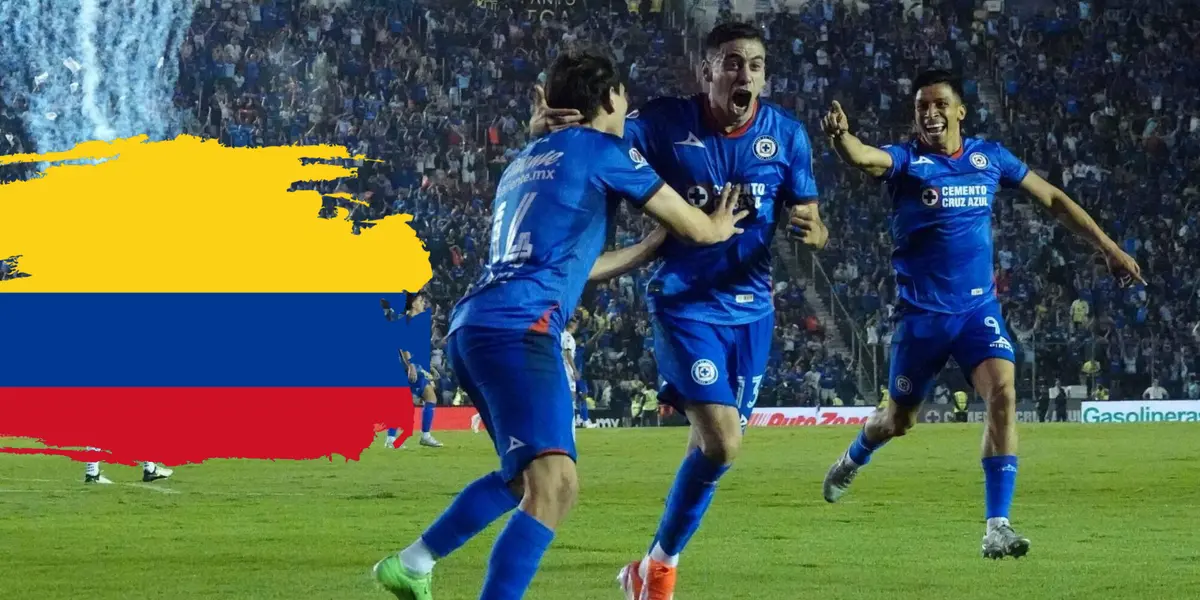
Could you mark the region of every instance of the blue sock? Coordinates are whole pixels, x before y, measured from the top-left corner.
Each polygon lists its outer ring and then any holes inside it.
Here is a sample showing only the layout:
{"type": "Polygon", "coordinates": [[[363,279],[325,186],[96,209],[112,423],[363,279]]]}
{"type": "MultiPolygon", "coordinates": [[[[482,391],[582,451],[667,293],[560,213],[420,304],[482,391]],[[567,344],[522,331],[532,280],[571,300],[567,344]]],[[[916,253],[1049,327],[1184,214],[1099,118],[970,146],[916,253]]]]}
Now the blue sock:
{"type": "Polygon", "coordinates": [[[582,421],[589,421],[589,409],[586,400],[584,400],[578,403],[579,409],[579,415],[582,421]]]}
{"type": "Polygon", "coordinates": [[[387,430],[387,435],[390,437],[397,437],[399,430],[396,428],[391,428],[387,430]]]}
{"type": "Polygon", "coordinates": [[[1010,455],[983,457],[982,464],[985,475],[986,509],[987,518],[1008,518],[1012,502],[1018,468],[1018,460],[1016,456],[1010,455]]]}
{"type": "Polygon", "coordinates": [[[874,451],[883,446],[887,442],[871,442],[866,436],[864,428],[859,433],[848,449],[847,454],[854,463],[860,466],[868,464],[874,451]]]}
{"type": "Polygon", "coordinates": [[[421,429],[422,433],[428,433],[431,431],[436,407],[435,403],[425,402],[422,411],[422,424],[421,429]]]}
{"type": "Polygon", "coordinates": [[[541,558],[551,543],[555,535],[553,531],[522,510],[517,510],[496,541],[488,562],[488,570],[479,600],[518,600],[523,597],[537,571],[541,558]]]}
{"type": "Polygon", "coordinates": [[[437,558],[444,558],[467,542],[501,516],[517,507],[518,499],[513,496],[499,472],[493,472],[472,482],[458,495],[447,509],[426,531],[421,537],[425,544],[437,558]]]}
{"type": "Polygon", "coordinates": [[[697,529],[714,495],[717,481],[729,469],[729,465],[718,464],[706,457],[700,450],[696,449],[685,458],[678,471],[677,476],[667,499],[666,507],[653,543],[657,543],[669,557],[680,554],[697,529]]]}

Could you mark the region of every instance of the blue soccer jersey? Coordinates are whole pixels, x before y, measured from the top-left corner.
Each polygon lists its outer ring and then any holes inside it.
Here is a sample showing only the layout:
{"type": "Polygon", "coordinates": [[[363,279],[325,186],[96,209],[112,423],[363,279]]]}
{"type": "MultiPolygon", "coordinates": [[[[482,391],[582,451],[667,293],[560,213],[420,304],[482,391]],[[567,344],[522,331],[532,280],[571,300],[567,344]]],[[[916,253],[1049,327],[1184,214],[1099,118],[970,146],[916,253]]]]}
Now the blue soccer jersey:
{"type": "Polygon", "coordinates": [[[994,358],[1016,362],[995,290],[993,271],[992,214],[995,192],[1001,187],[1018,187],[1029,168],[998,143],[968,137],[959,153],[949,156],[925,151],[916,141],[885,147],[894,164],[884,175],[893,203],[892,233],[895,244],[893,260],[900,303],[891,349],[889,392],[896,403],[905,407],[921,403],[929,394],[937,375],[952,355],[968,377],[981,362],[994,358]]]}
{"type": "Polygon", "coordinates": [[[992,231],[992,212],[995,192],[1001,187],[1017,187],[1028,172],[1028,167],[999,143],[967,137],[959,154],[949,156],[923,151],[917,141],[882,148],[892,156],[893,166],[881,177],[887,182],[893,205],[892,234],[895,246],[892,258],[900,300],[914,307],[938,313],[959,314],[975,310],[995,297],[992,231]]]}
{"type": "Polygon", "coordinates": [[[418,370],[427,369],[431,362],[432,313],[428,310],[412,316],[402,315],[400,320],[404,328],[402,349],[410,354],[409,362],[418,366],[418,370]]]}
{"type": "Polygon", "coordinates": [[[752,213],[739,224],[745,231],[718,245],[700,248],[669,238],[658,252],[662,261],[647,286],[648,305],[655,318],[653,343],[660,377],[660,400],[683,411],[691,402],[736,406],[744,427],[756,403],[771,345],[774,321],[771,244],[784,207],[816,201],[817,191],[813,177],[811,150],[803,125],[772,104],[759,102],[746,126],[726,135],[713,125],[705,95],[688,98],[660,98],[649,103],[626,120],[626,137],[675,190],[696,206],[710,212],[725,184],[744,184],[743,205],[752,213]]]}
{"type": "Polygon", "coordinates": [[[604,248],[610,219],[621,197],[641,206],[665,184],[639,153],[620,138],[588,128],[574,127],[550,135],[529,145],[506,170],[499,183],[493,208],[493,224],[489,262],[480,278],[457,305],[452,316],[447,351],[450,364],[479,413],[501,459],[501,474],[507,481],[517,478],[532,459],[548,454],[563,454],[575,459],[574,400],[562,354],[560,335],[577,305],[593,265],[604,248]]]}
{"type": "Polygon", "coordinates": [[[733,325],[753,323],[773,314],[771,245],[783,207],[817,200],[817,190],[812,171],[811,147],[803,124],[775,105],[760,102],[749,123],[741,129],[725,135],[711,125],[706,95],[687,98],[659,98],[646,104],[626,121],[626,139],[639,150],[664,180],[693,205],[711,212],[722,188],[728,184],[744,184],[750,215],[739,224],[745,231],[720,244],[699,248],[669,237],[658,254],[662,261],[648,285],[648,305],[654,314],[712,324],[733,325]]]}
{"type": "Polygon", "coordinates": [[[449,332],[468,324],[496,329],[534,330],[558,337],[576,308],[592,267],[604,248],[610,217],[622,197],[640,208],[664,183],[638,152],[619,138],[590,128],[574,127],[546,136],[526,147],[501,176],[494,201],[489,260],[481,276],[454,309],[449,332]]]}

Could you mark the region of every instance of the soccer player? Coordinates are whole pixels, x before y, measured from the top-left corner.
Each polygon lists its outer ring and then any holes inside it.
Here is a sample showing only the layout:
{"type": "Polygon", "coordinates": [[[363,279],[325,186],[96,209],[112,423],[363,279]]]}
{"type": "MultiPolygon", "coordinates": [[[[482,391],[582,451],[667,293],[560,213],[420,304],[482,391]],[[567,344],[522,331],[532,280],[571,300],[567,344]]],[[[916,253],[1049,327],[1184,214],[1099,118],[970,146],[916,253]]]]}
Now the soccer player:
{"type": "Polygon", "coordinates": [[[835,101],[822,126],[839,156],[849,164],[886,182],[894,213],[891,230],[895,243],[892,260],[898,289],[898,324],[892,341],[888,392],[892,400],[875,412],[844,455],[829,470],[823,482],[824,499],[835,503],[847,490],[860,468],[868,463],[874,451],[893,438],[904,435],[914,424],[918,409],[948,357],[953,356],[988,406],[982,446],[987,525],[981,551],[986,558],[1023,557],[1031,542],[1013,531],[1008,518],[1018,469],[1013,349],[995,292],[991,225],[994,195],[998,187],[1018,187],[1031,195],[1042,208],[1101,252],[1123,285],[1142,280],[1138,264],[1117,246],[1078,205],[996,142],[961,136],[960,124],[967,114],[960,82],[947,71],[928,71],[915,80],[914,113],[916,135],[909,142],[875,149],[850,134],[846,115],[835,101]]]}
{"type": "MultiPolygon", "coordinates": [[[[660,248],[661,263],[648,285],[648,305],[654,317],[654,346],[660,379],[660,399],[686,415],[690,423],[688,450],[669,494],[665,510],[646,556],[623,567],[617,578],[628,599],[667,600],[674,592],[679,555],[698,527],[714,495],[716,483],[736,458],[747,421],[754,407],[770,353],[774,323],[771,244],[782,213],[787,210],[801,240],[818,250],[826,244],[827,231],[819,218],[810,144],[804,126],[786,110],[758,99],[765,82],[766,49],[759,29],[747,23],[724,23],[708,34],[700,68],[707,93],[687,98],[657,98],[629,116],[625,136],[691,204],[711,211],[718,192],[731,184],[741,184],[747,192],[742,198],[750,212],[744,233],[718,246],[698,249],[670,238],[660,248]]],[[[537,104],[530,125],[532,133],[569,124],[578,117],[549,101],[537,104]]]]}
{"type": "Polygon", "coordinates": [[[586,400],[581,399],[577,389],[577,384],[580,380],[580,375],[576,367],[577,342],[574,335],[578,327],[578,320],[573,316],[561,336],[561,344],[563,359],[567,372],[570,390],[577,406],[579,422],[587,428],[593,428],[597,425],[590,420],[586,400]]]}
{"type": "Polygon", "coordinates": [[[632,246],[602,255],[607,229],[618,198],[624,198],[660,222],[677,237],[696,245],[717,244],[741,232],[736,223],[748,214],[735,210],[737,186],[728,186],[710,215],[690,205],[661,179],[638,152],[622,140],[627,106],[624,89],[612,61],[597,53],[579,50],[561,54],[549,70],[545,91],[552,103],[580,111],[585,123],[531,142],[506,169],[495,192],[488,263],[478,280],[454,308],[448,333],[447,356],[462,386],[473,401],[499,455],[502,468],[469,484],[442,514],[411,546],[376,563],[375,579],[403,600],[426,600],[431,597],[430,578],[436,560],[442,560],[505,513],[518,508],[500,534],[491,553],[481,596],[485,600],[514,600],[523,597],[558,526],[576,500],[574,409],[558,337],[576,308],[587,279],[617,276],[625,266],[653,254],[666,236],[659,232],[632,246]]]}
{"type": "MultiPolygon", "coordinates": [[[[168,478],[173,474],[173,470],[157,465],[152,462],[143,462],[143,482],[151,482],[168,478]]],[[[100,462],[87,462],[85,465],[85,478],[84,482],[87,484],[112,484],[113,482],[102,474],[100,470],[100,462]]],[[[88,448],[94,451],[95,448],[88,448]]]]}
{"type": "MultiPolygon", "coordinates": [[[[401,349],[399,355],[407,370],[414,405],[422,406],[422,419],[420,445],[439,448],[444,445],[434,438],[431,434],[437,401],[437,393],[435,383],[439,378],[425,368],[420,359],[414,359],[412,352],[401,349]]],[[[428,330],[432,333],[431,318],[427,311],[429,307],[428,300],[424,293],[407,294],[404,316],[406,326],[421,331],[428,330]]],[[[400,318],[385,298],[380,301],[386,318],[390,321],[395,321],[400,318]]],[[[387,431],[386,447],[404,448],[404,443],[397,447],[394,444],[400,432],[398,428],[392,428],[387,431]]]]}

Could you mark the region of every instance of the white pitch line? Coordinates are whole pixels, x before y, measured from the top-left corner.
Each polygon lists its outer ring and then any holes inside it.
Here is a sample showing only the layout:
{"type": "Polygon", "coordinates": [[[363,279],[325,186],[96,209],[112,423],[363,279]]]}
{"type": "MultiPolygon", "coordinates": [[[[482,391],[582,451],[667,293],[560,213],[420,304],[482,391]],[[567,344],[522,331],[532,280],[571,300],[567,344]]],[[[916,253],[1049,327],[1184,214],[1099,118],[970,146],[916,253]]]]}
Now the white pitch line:
{"type": "Polygon", "coordinates": [[[142,488],[166,494],[178,494],[181,492],[165,487],[155,486],[151,484],[143,483],[123,483],[115,482],[119,485],[142,488]]]}

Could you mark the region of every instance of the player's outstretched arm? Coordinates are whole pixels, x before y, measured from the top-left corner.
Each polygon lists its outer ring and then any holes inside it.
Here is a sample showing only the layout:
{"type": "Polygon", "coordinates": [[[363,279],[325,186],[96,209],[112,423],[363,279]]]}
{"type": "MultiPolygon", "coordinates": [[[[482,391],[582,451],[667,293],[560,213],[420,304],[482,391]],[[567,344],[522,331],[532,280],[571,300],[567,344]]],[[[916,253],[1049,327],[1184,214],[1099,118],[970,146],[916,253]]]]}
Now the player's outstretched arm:
{"type": "Polygon", "coordinates": [[[1066,227],[1090,243],[1093,247],[1102,252],[1111,271],[1124,286],[1136,281],[1145,284],[1138,263],[1120,248],[1098,225],[1083,208],[1076,203],[1064,192],[1030,169],[1020,182],[1020,188],[1036,199],[1038,203],[1066,227]]]}
{"type": "Polygon", "coordinates": [[[642,207],[643,212],[656,219],[677,237],[686,242],[698,245],[709,245],[722,242],[743,231],[737,225],[749,212],[745,210],[734,212],[742,186],[728,183],[723,190],[712,213],[708,214],[690,204],[668,185],[662,185],[658,190],[642,207]]]}
{"type": "Polygon", "coordinates": [[[604,253],[598,258],[589,275],[589,281],[598,281],[612,279],[639,267],[654,258],[658,249],[666,238],[667,232],[665,228],[660,226],[648,236],[636,244],[627,247],[604,253]]]}
{"type": "Polygon", "coordinates": [[[881,177],[894,165],[891,155],[881,149],[865,144],[855,136],[849,133],[848,120],[838,101],[834,101],[830,110],[822,120],[822,127],[839,157],[844,161],[852,166],[865,172],[873,177],[881,177]]]}

